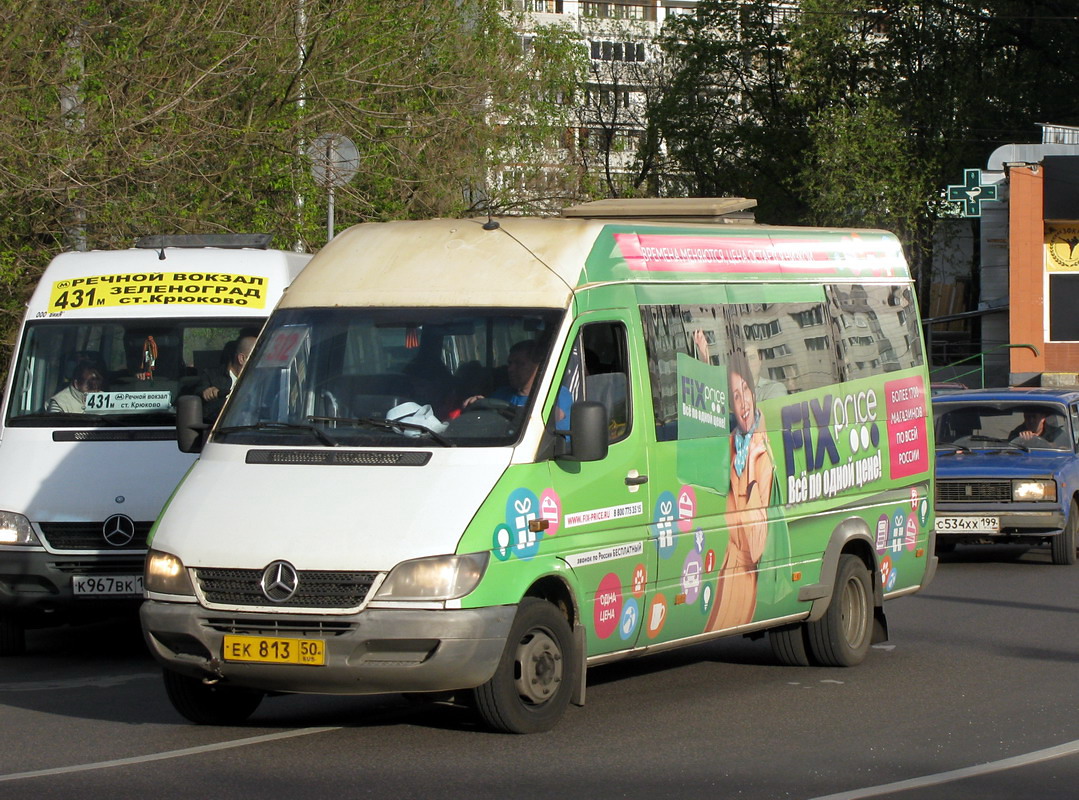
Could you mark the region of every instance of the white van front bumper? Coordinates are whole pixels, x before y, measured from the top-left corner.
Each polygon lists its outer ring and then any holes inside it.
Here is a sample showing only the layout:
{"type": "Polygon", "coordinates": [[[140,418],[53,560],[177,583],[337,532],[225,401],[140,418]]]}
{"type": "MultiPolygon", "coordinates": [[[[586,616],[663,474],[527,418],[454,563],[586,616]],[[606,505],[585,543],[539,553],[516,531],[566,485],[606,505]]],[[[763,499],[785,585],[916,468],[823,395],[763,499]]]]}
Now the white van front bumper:
{"type": "Polygon", "coordinates": [[[227,684],[275,692],[330,694],[369,694],[403,692],[447,691],[477,687],[491,678],[502,655],[517,606],[504,606],[458,610],[369,609],[349,616],[288,615],[284,616],[210,611],[198,605],[147,600],[141,608],[142,628],[153,655],[171,670],[197,678],[215,679],[227,684]],[[326,662],[319,666],[236,662],[223,659],[224,638],[227,634],[323,641],[326,662]]]}

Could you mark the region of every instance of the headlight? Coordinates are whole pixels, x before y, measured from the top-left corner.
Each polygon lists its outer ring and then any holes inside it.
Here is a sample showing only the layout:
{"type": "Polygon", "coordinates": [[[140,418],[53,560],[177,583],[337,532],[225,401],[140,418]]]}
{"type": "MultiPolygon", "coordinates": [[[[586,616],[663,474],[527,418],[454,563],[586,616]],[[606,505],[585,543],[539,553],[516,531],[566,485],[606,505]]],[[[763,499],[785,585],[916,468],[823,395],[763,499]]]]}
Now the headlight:
{"type": "Polygon", "coordinates": [[[20,514],[0,510],[0,544],[7,545],[40,546],[40,541],[34,532],[28,519],[20,514]]]}
{"type": "Polygon", "coordinates": [[[429,601],[454,599],[465,596],[474,589],[484,574],[489,558],[488,552],[456,556],[441,556],[404,562],[395,567],[378,591],[374,599],[402,601],[429,601]]]}
{"type": "Polygon", "coordinates": [[[186,569],[180,559],[171,554],[151,549],[146,556],[144,583],[146,592],[176,595],[194,595],[193,588],[186,569]]]}
{"type": "Polygon", "coordinates": [[[1056,485],[1054,480],[1025,480],[1012,480],[1012,501],[1019,502],[1056,501],[1056,485]]]}

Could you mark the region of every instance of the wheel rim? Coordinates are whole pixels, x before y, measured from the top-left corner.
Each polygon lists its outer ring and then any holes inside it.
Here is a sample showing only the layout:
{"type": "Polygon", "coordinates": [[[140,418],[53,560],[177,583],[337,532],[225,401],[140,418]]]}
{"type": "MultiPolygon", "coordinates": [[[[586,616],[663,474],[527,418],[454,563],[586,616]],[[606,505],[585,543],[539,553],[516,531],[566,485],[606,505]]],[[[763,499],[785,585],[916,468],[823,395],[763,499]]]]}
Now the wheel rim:
{"type": "Polygon", "coordinates": [[[533,629],[526,634],[518,644],[515,659],[515,682],[518,693],[522,699],[531,704],[538,705],[550,700],[557,692],[562,680],[564,663],[561,648],[551,635],[543,629],[533,629]]]}
{"type": "Polygon", "coordinates": [[[842,628],[844,637],[850,649],[858,649],[861,645],[866,634],[868,611],[865,589],[861,582],[855,578],[851,578],[844,587],[842,597],[842,628]]]}

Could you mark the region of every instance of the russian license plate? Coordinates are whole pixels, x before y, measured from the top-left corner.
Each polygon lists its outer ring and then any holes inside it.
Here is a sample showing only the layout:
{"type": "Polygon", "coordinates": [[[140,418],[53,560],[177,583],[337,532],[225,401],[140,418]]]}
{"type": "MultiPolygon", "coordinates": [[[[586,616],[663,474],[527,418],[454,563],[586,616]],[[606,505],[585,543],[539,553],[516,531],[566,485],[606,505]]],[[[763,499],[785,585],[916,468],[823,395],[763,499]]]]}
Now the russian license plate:
{"type": "Polygon", "coordinates": [[[75,575],[72,580],[73,595],[87,597],[143,596],[143,575],[75,575]]]}
{"type": "Polygon", "coordinates": [[[276,664],[290,664],[319,666],[325,664],[325,644],[323,640],[225,635],[222,648],[222,658],[227,661],[276,664]]]}
{"type": "Polygon", "coordinates": [[[937,516],[935,520],[935,530],[939,533],[1000,533],[1000,522],[998,517],[992,516],[937,516]]]}

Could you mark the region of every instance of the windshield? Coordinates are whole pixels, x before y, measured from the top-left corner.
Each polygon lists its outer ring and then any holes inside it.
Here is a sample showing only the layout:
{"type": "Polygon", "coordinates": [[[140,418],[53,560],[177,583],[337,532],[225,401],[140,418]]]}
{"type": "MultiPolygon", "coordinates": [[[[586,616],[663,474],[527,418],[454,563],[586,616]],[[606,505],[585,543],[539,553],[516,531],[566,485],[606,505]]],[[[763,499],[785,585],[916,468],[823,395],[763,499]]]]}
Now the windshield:
{"type": "Polygon", "coordinates": [[[394,309],[349,308],[345,309],[285,309],[276,313],[251,357],[214,433],[216,442],[316,446],[488,446],[515,443],[532,400],[532,383],[537,382],[563,311],[543,309],[409,308],[394,309]]]}
{"type": "Polygon", "coordinates": [[[7,412],[7,425],[44,427],[113,426],[174,426],[176,396],[199,391],[207,376],[227,362],[229,345],[245,335],[257,335],[263,320],[258,318],[237,319],[185,318],[153,320],[140,319],[69,321],[44,320],[27,325],[16,365],[7,412]]]}
{"type": "Polygon", "coordinates": [[[973,449],[1032,449],[1073,450],[1073,440],[1064,406],[1044,403],[985,403],[940,402],[933,404],[937,446],[973,449]]]}

